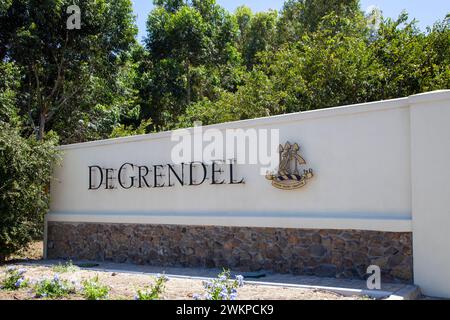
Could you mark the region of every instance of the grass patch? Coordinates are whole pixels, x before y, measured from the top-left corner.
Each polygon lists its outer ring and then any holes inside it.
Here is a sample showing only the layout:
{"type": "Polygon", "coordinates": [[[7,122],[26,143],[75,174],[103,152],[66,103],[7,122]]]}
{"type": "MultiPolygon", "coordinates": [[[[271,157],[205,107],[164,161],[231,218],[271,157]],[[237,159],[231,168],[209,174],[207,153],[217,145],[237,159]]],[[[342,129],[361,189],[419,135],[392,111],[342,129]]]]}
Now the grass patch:
{"type": "Polygon", "coordinates": [[[141,290],[137,290],[136,297],[135,295],[135,300],[156,300],[160,299],[160,296],[163,292],[165,288],[165,284],[168,280],[168,278],[164,275],[160,275],[162,276],[157,276],[156,280],[154,284],[150,286],[148,286],[141,290]]]}
{"type": "Polygon", "coordinates": [[[102,284],[99,282],[98,275],[94,277],[94,278],[82,281],[82,285],[83,289],[82,290],[83,296],[88,300],[103,300],[108,298],[110,287],[102,284]]]}

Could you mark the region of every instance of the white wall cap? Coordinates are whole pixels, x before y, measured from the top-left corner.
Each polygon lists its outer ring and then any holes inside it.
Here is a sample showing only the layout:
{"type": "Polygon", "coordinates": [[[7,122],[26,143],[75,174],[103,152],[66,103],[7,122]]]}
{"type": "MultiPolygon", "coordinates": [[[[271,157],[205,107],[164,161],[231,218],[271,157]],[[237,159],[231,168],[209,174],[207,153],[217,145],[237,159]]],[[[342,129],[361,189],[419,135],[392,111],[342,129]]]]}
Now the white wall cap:
{"type": "Polygon", "coordinates": [[[448,90],[439,90],[428,92],[418,94],[414,95],[408,97],[408,103],[413,104],[433,102],[444,100],[450,100],[450,90],[446,89],[448,90]]]}

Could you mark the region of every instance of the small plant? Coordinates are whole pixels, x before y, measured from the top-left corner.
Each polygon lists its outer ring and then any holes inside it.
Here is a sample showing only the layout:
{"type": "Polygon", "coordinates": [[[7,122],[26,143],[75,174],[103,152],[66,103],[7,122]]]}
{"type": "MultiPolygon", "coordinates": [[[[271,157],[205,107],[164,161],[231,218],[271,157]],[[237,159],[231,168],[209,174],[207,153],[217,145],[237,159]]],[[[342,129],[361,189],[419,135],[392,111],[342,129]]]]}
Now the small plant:
{"type": "MultiPolygon", "coordinates": [[[[206,300],[235,300],[237,297],[237,288],[242,287],[244,284],[242,275],[236,275],[234,280],[229,279],[231,278],[230,271],[224,269],[222,273],[219,274],[217,278],[210,281],[204,281],[203,283],[206,293],[202,296],[206,300]]],[[[198,294],[196,294],[192,297],[197,300],[201,300],[202,297],[198,294]]]]}
{"type": "Polygon", "coordinates": [[[61,280],[58,274],[55,274],[53,278],[51,279],[46,278],[37,282],[34,287],[34,291],[37,298],[47,298],[51,299],[64,297],[68,295],[76,292],[75,286],[67,280],[61,280]]]}
{"type": "Polygon", "coordinates": [[[91,300],[100,300],[107,299],[109,294],[110,288],[107,286],[100,283],[97,274],[94,278],[82,281],[82,289],[83,295],[86,299],[91,300]]]}
{"type": "Polygon", "coordinates": [[[24,277],[24,273],[27,271],[24,269],[18,269],[13,266],[11,266],[6,269],[6,273],[4,279],[1,283],[0,288],[6,290],[17,290],[28,286],[28,282],[24,277]]]}
{"type": "Polygon", "coordinates": [[[137,292],[135,296],[135,300],[155,300],[159,299],[165,288],[165,284],[169,279],[164,275],[157,275],[155,283],[153,285],[145,287],[143,290],[137,290],[137,292]]]}
{"type": "Polygon", "coordinates": [[[79,270],[80,268],[77,266],[73,264],[71,260],[63,264],[59,263],[57,264],[59,265],[54,265],[52,269],[53,269],[54,272],[62,273],[71,272],[75,272],[79,270]]]}

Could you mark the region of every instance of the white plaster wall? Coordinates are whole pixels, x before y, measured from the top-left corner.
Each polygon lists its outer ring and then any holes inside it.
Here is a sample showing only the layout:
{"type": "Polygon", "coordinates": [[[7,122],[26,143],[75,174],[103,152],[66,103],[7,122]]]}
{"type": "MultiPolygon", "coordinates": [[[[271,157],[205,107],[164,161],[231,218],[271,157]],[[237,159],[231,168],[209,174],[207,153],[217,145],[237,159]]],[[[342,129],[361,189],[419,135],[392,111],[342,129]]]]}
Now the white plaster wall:
{"type": "Polygon", "coordinates": [[[171,146],[170,132],[86,143],[61,147],[65,157],[61,166],[55,170],[55,178],[51,185],[51,212],[45,218],[50,221],[216,225],[303,228],[354,229],[388,231],[413,231],[414,282],[429,296],[450,297],[450,90],[446,90],[417,95],[406,98],[230,123],[213,126],[222,130],[229,128],[278,128],[282,142],[298,142],[308,166],[314,170],[315,176],[305,187],[292,191],[282,191],[275,188],[260,174],[258,166],[246,165],[238,167],[238,174],[246,179],[245,185],[209,185],[155,189],[88,190],[88,165],[96,165],[118,168],[122,163],[151,164],[170,163],[171,146]]]}
{"type": "Polygon", "coordinates": [[[424,294],[433,296],[450,298],[450,91],[437,92],[439,93],[418,95],[410,98],[411,109],[412,191],[413,241],[414,275],[415,283],[420,286],[424,294]]]}
{"type": "Polygon", "coordinates": [[[314,170],[315,176],[304,188],[291,191],[283,191],[275,188],[261,175],[258,165],[237,165],[237,173],[247,181],[242,185],[211,185],[206,183],[198,187],[180,186],[169,188],[98,190],[88,190],[88,165],[96,165],[118,168],[122,163],[148,164],[170,163],[171,148],[175,143],[170,141],[170,132],[66,146],[61,148],[64,153],[63,165],[55,171],[55,179],[51,186],[52,198],[50,220],[85,220],[122,222],[137,221],[144,223],[180,223],[260,226],[327,228],[397,231],[411,231],[411,221],[410,116],[408,98],[299,113],[211,126],[215,128],[269,128],[280,129],[280,141],[298,142],[308,166],[314,170]]]}

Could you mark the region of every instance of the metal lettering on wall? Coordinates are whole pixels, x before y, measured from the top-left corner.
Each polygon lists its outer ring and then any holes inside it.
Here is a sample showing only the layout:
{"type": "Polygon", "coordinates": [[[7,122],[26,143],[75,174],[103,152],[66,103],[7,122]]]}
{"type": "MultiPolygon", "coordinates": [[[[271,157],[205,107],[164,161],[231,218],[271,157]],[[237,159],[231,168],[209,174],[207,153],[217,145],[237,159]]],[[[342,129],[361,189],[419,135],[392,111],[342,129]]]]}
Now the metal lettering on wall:
{"type": "Polygon", "coordinates": [[[299,152],[300,148],[297,143],[291,144],[287,141],[284,146],[280,144],[279,149],[279,167],[277,173],[269,173],[266,175],[266,179],[271,180],[274,187],[285,190],[290,190],[299,188],[304,186],[308,180],[313,177],[313,172],[311,168],[307,169],[304,169],[302,174],[300,174],[299,165],[306,165],[306,162],[299,152]]]}
{"type": "Polygon", "coordinates": [[[173,164],[143,165],[139,165],[127,162],[121,165],[118,169],[114,168],[106,168],[96,165],[89,166],[89,190],[108,189],[118,189],[119,187],[123,189],[140,188],[155,188],[172,187],[177,184],[181,186],[197,186],[201,185],[207,181],[213,185],[229,184],[234,185],[244,183],[244,178],[237,178],[234,160],[229,161],[213,161],[209,164],[201,162],[182,163],[178,165],[173,164]]]}
{"type": "MultiPolygon", "coordinates": [[[[106,168],[96,165],[89,166],[89,190],[109,189],[154,188],[172,187],[177,184],[181,186],[198,186],[204,184],[207,180],[211,185],[233,184],[244,184],[244,178],[237,178],[238,174],[236,173],[235,160],[228,161],[213,161],[207,164],[202,162],[194,162],[177,164],[139,165],[127,162],[122,164],[119,168],[106,168]]],[[[291,144],[287,142],[283,145],[279,145],[279,166],[277,172],[270,172],[266,174],[265,179],[272,181],[273,186],[279,189],[286,190],[290,190],[297,189],[306,185],[307,181],[313,177],[313,172],[311,168],[305,169],[300,173],[299,166],[306,165],[306,162],[300,154],[300,148],[297,143],[291,144]]]]}

